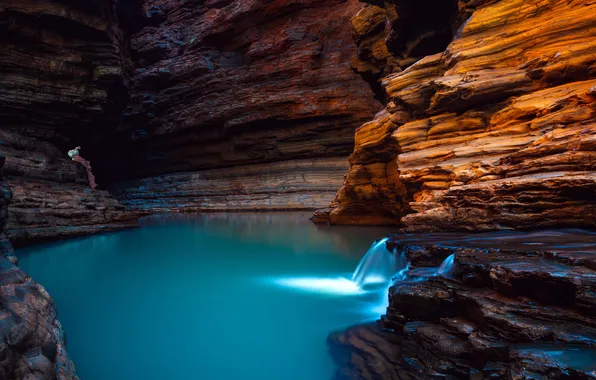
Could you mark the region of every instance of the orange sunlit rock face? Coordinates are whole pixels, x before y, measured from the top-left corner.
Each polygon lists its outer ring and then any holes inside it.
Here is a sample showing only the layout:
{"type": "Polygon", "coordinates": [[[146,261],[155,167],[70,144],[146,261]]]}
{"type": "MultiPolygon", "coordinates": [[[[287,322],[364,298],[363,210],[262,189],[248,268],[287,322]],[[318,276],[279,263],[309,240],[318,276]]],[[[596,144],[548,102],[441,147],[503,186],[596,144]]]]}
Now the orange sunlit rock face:
{"type": "MultiPolygon", "coordinates": [[[[388,102],[386,109],[356,132],[356,148],[350,159],[351,166],[341,189],[328,209],[317,212],[315,221],[336,224],[402,224],[409,230],[481,230],[569,226],[596,227],[596,3],[583,1],[505,0],[485,3],[473,12],[444,52],[427,56],[402,71],[398,69],[382,78],[382,83],[388,102]]],[[[461,0],[458,13],[470,12],[461,0]]],[[[369,11],[370,17],[378,17],[378,12],[369,11]]]]}

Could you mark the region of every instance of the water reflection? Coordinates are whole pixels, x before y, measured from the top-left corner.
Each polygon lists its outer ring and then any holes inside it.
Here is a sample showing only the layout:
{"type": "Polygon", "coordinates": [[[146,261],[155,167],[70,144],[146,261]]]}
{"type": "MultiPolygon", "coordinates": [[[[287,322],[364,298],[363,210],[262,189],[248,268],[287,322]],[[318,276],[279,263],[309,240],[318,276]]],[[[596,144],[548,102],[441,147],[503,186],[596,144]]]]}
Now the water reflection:
{"type": "Polygon", "coordinates": [[[231,236],[252,242],[265,242],[276,245],[291,245],[294,253],[308,254],[318,250],[318,246],[331,244],[335,247],[334,251],[353,257],[361,257],[372,241],[379,239],[397,231],[397,227],[369,227],[316,225],[309,220],[313,212],[284,212],[240,213],[211,213],[195,214],[191,213],[159,214],[143,218],[139,221],[142,226],[170,226],[178,224],[192,225],[202,228],[207,227],[211,229],[213,233],[222,236],[231,236]]]}

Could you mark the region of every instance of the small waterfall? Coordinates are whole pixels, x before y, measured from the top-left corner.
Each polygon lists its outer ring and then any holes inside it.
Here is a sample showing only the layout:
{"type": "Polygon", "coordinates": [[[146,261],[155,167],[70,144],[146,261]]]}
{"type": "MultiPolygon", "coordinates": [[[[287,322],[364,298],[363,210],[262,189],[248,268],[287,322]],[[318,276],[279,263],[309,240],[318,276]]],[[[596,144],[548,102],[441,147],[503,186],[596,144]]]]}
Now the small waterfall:
{"type": "Polygon", "coordinates": [[[372,244],[372,245],[361,260],[352,276],[352,281],[360,287],[367,284],[374,283],[384,283],[388,281],[394,273],[396,269],[397,262],[395,255],[388,250],[385,243],[388,239],[384,238],[372,244]]]}
{"type": "Polygon", "coordinates": [[[396,257],[395,265],[395,269],[390,280],[386,284],[383,291],[380,293],[380,297],[379,303],[372,308],[372,311],[377,315],[385,313],[389,304],[388,292],[390,287],[398,283],[403,281],[407,278],[410,267],[410,263],[405,254],[405,248],[401,246],[398,246],[399,250],[399,254],[396,252],[393,253],[396,257]]]}
{"type": "Polygon", "coordinates": [[[359,263],[351,278],[337,276],[327,277],[300,277],[278,278],[274,281],[280,285],[318,293],[334,294],[345,296],[361,296],[369,294],[378,297],[373,306],[367,304],[366,309],[377,315],[385,313],[389,303],[388,296],[389,287],[404,285],[408,283],[425,281],[432,277],[438,276],[449,277],[453,271],[455,254],[451,255],[444,260],[440,267],[423,267],[413,268],[406,254],[406,247],[398,244],[396,249],[392,253],[388,250],[386,244],[389,238],[384,238],[373,243],[359,263]]]}
{"type": "Polygon", "coordinates": [[[402,281],[404,281],[407,277],[408,273],[410,269],[410,264],[411,263],[407,262],[402,269],[398,271],[392,279],[393,282],[396,283],[402,281]]]}
{"type": "Polygon", "coordinates": [[[446,258],[441,265],[438,270],[437,274],[440,276],[444,277],[448,277],[452,274],[454,266],[454,262],[455,254],[452,254],[446,258]]]}

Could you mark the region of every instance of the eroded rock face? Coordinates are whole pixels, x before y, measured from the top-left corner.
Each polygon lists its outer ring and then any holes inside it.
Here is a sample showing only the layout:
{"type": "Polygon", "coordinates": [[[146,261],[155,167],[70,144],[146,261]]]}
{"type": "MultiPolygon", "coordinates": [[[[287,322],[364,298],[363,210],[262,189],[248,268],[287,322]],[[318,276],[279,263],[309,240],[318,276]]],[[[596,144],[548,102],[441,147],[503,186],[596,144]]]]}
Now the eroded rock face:
{"type": "Polygon", "coordinates": [[[356,0],[342,1],[199,1],[181,2],[158,0],[142,2],[141,7],[146,19],[138,22],[130,43],[135,69],[131,84],[131,100],[124,113],[124,122],[115,136],[111,136],[90,156],[99,180],[115,182],[112,188],[129,208],[178,210],[201,209],[285,209],[315,208],[329,203],[341,182],[348,165],[346,159],[353,147],[353,130],[380,109],[370,88],[350,66],[357,53],[351,37],[350,18],[364,6],[356,0]]]}
{"type": "Polygon", "coordinates": [[[3,101],[2,151],[8,156],[7,179],[16,193],[8,228],[11,237],[22,240],[83,234],[115,226],[136,215],[126,212],[106,191],[89,192],[83,170],[67,159],[65,151],[81,144],[81,154],[91,161],[100,188],[109,188],[129,211],[225,209],[314,209],[330,203],[349,165],[345,159],[353,148],[354,130],[381,108],[371,89],[352,68],[357,53],[351,35],[350,18],[364,6],[356,0],[310,1],[184,1],[153,0],[135,1],[97,0],[76,3],[51,0],[4,1],[0,10],[2,19],[2,69],[3,101]]]}
{"type": "MultiPolygon", "coordinates": [[[[356,147],[350,159],[351,166],[344,183],[330,207],[315,214],[315,221],[337,224],[402,224],[409,230],[484,230],[562,226],[596,227],[596,173],[594,163],[596,144],[596,50],[595,38],[596,4],[583,1],[502,0],[481,2],[458,2],[454,27],[470,13],[445,51],[427,56],[406,68],[388,62],[403,56],[405,42],[400,53],[375,35],[399,34],[400,29],[375,29],[371,25],[380,25],[383,12],[391,26],[396,16],[385,8],[371,4],[352,21],[360,26],[360,48],[370,53],[362,58],[367,70],[383,74],[382,85],[388,101],[386,109],[356,131],[356,147]]],[[[396,0],[394,8],[399,20],[400,8],[414,2],[396,0]]]]}
{"type": "Polygon", "coordinates": [[[468,237],[443,234],[419,236],[394,235],[387,243],[388,249],[403,252],[412,265],[405,280],[396,281],[389,291],[389,307],[379,323],[385,330],[372,326],[357,326],[330,337],[329,343],[340,369],[336,378],[384,379],[435,378],[479,379],[497,378],[502,379],[588,379],[596,377],[596,248],[594,234],[578,231],[559,231],[533,234],[491,234],[468,237]],[[454,253],[454,269],[442,276],[430,269],[454,253]]]}
{"type": "MultiPolygon", "coordinates": [[[[12,198],[10,187],[0,179],[0,332],[0,379],[44,379],[77,380],[74,366],[67,353],[64,335],[60,322],[57,320],[56,309],[52,299],[43,287],[34,281],[18,267],[11,243],[3,232],[8,215],[8,206],[12,198]]],[[[5,157],[0,156],[0,171],[4,163],[5,157]]]]}
{"type": "Polygon", "coordinates": [[[111,0],[95,0],[80,2],[66,2],[54,0],[36,0],[18,1],[6,0],[0,6],[0,32],[1,36],[0,67],[3,74],[0,79],[0,116],[2,123],[0,130],[0,153],[6,156],[5,180],[12,188],[14,197],[9,213],[7,233],[17,243],[36,240],[91,233],[115,227],[114,223],[129,218],[115,199],[105,191],[91,191],[83,166],[68,159],[66,151],[83,144],[83,155],[90,150],[90,136],[115,130],[120,113],[126,102],[125,72],[128,60],[123,47],[123,36],[117,24],[116,2],[111,0]]]}

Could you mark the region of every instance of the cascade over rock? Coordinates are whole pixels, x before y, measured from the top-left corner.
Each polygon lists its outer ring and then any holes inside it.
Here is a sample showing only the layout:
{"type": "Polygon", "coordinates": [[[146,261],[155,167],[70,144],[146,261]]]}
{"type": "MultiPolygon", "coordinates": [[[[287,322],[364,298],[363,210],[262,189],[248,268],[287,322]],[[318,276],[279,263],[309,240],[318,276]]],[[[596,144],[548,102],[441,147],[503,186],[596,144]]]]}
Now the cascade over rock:
{"type": "MultiPolygon", "coordinates": [[[[382,95],[387,99],[387,108],[357,130],[354,151],[350,158],[350,168],[343,185],[331,205],[315,214],[315,221],[336,224],[401,224],[409,230],[486,230],[559,226],[596,227],[596,172],[594,164],[596,144],[596,3],[579,0],[566,1],[522,0],[442,2],[446,8],[440,25],[451,26],[454,38],[446,48],[436,50],[448,29],[411,38],[406,27],[423,19],[428,12],[414,12],[417,7],[432,7],[433,1],[394,0],[386,3],[373,1],[352,20],[359,46],[360,70],[381,78],[382,95]],[[417,60],[421,52],[432,53],[436,53],[417,60]]],[[[424,29],[428,25],[421,21],[419,28],[424,29]]]]}
{"type": "Polygon", "coordinates": [[[389,305],[378,326],[372,325],[355,326],[343,332],[331,334],[328,340],[333,355],[339,367],[336,379],[427,379],[442,378],[465,379],[592,379],[596,373],[596,243],[594,233],[569,230],[533,233],[495,233],[475,235],[450,234],[394,235],[386,243],[388,248],[402,252],[411,265],[406,276],[397,276],[389,290],[389,305]],[[453,265],[448,276],[444,272],[434,275],[440,262],[446,267],[453,265]]]}

